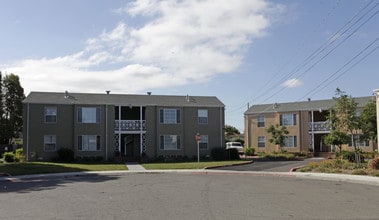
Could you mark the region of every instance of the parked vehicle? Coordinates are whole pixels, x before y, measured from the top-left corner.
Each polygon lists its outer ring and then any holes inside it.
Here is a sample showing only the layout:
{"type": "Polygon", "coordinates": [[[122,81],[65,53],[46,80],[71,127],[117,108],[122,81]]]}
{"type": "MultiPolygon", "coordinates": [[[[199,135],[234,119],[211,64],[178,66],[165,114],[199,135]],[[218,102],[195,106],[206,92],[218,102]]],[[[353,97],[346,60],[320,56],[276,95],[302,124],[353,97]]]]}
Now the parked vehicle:
{"type": "Polygon", "coordinates": [[[227,142],[226,145],[226,149],[230,149],[233,148],[237,149],[237,150],[239,154],[243,154],[244,153],[243,148],[243,147],[240,142],[227,142]]]}

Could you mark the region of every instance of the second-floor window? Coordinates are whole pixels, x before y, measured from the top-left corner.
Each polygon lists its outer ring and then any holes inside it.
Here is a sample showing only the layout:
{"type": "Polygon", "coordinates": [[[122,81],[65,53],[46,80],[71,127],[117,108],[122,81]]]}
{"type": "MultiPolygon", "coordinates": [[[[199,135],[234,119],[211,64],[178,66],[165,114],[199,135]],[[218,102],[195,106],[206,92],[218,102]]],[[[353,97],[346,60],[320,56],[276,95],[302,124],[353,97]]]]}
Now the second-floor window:
{"type": "Polygon", "coordinates": [[[81,123],[99,123],[100,121],[100,108],[96,107],[79,107],[78,110],[78,122],[81,123]]]}
{"type": "Polygon", "coordinates": [[[56,123],[57,121],[57,107],[45,107],[44,113],[45,123],[56,123]]]}
{"type": "Polygon", "coordinates": [[[201,124],[208,124],[208,110],[200,109],[198,111],[198,123],[201,124]]]}
{"type": "Polygon", "coordinates": [[[296,125],[296,114],[281,114],[280,117],[280,126],[292,126],[296,125]]]}
{"type": "Polygon", "coordinates": [[[265,127],[265,116],[258,116],[257,119],[257,127],[265,127]]]}
{"type": "Polygon", "coordinates": [[[180,110],[178,109],[160,109],[160,123],[165,124],[179,124],[180,122],[180,110]]]}

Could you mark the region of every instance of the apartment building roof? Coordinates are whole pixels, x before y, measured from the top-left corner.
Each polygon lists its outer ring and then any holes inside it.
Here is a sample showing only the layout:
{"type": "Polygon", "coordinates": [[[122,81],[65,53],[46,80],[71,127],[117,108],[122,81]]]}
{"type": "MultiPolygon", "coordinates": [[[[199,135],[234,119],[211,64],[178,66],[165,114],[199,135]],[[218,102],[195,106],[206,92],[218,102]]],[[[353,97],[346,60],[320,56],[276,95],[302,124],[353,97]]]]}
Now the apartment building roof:
{"type": "MultiPolygon", "coordinates": [[[[327,99],[329,100],[324,100],[306,101],[298,102],[278,103],[268,104],[254,105],[249,108],[245,113],[245,115],[254,114],[259,114],[279,112],[303,111],[320,110],[328,110],[333,106],[335,105],[335,101],[332,99],[327,99]]],[[[358,103],[358,107],[362,107],[366,104],[371,100],[375,100],[375,96],[369,96],[365,97],[358,97],[353,99],[358,103]]]]}
{"type": "Polygon", "coordinates": [[[177,96],[155,95],[121,94],[111,94],[103,93],[105,94],[87,93],[73,93],[65,92],[61,93],[49,92],[32,92],[24,99],[23,103],[40,104],[72,104],[95,105],[122,105],[126,106],[130,105],[135,106],[179,106],[188,107],[192,106],[211,107],[224,107],[224,105],[216,96],[177,96]]]}

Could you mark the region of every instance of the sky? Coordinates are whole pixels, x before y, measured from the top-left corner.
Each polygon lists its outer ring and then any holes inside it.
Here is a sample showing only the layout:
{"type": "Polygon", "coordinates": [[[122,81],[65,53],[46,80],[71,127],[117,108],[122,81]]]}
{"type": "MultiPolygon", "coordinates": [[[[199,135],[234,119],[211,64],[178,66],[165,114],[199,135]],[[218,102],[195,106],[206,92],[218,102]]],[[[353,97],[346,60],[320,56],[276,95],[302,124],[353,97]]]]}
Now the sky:
{"type": "Polygon", "coordinates": [[[244,131],[243,117],[248,106],[273,103],[328,99],[333,98],[337,87],[354,97],[373,95],[373,90],[379,88],[379,0],[314,0],[310,1],[296,0],[281,1],[271,0],[169,0],[165,1],[143,0],[114,1],[98,0],[1,0],[0,27],[0,71],[4,74],[18,74],[26,95],[31,91],[103,93],[107,90],[119,94],[144,94],[148,91],[158,95],[217,96],[225,105],[225,123],[244,131]]]}

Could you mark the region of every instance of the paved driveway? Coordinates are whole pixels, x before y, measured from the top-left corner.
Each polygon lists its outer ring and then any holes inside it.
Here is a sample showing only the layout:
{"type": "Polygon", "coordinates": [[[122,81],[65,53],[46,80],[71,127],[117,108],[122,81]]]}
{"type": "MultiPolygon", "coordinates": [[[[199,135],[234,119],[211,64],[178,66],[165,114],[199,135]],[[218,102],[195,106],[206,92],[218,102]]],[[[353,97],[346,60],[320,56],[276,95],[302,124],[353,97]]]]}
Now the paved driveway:
{"type": "Polygon", "coordinates": [[[319,162],[325,158],[309,158],[302,161],[254,161],[254,163],[245,165],[234,166],[226,167],[215,168],[215,169],[220,170],[225,170],[244,171],[261,171],[282,172],[289,172],[292,168],[304,166],[310,162],[316,161],[319,162]]]}
{"type": "Polygon", "coordinates": [[[229,175],[213,173],[200,173],[196,174],[182,173],[126,173],[118,175],[95,175],[82,177],[52,178],[38,178],[26,180],[0,182],[0,219],[8,220],[51,219],[177,219],[185,220],[192,219],[296,219],[378,219],[379,190],[378,186],[367,185],[333,181],[324,181],[286,176],[229,175]]]}

